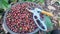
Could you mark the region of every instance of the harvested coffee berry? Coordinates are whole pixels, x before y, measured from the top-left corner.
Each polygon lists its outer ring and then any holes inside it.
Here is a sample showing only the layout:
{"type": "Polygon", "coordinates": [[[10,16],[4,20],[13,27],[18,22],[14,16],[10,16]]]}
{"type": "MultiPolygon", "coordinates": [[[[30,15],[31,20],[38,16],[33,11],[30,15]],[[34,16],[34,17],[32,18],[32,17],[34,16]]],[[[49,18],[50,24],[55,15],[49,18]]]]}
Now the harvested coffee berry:
{"type": "Polygon", "coordinates": [[[33,15],[34,14],[30,12],[25,8],[33,7],[37,8],[36,7],[38,8],[38,5],[33,4],[35,3],[23,2],[25,3],[18,3],[14,5],[13,4],[10,10],[10,12],[9,10],[6,17],[6,21],[7,25],[11,31],[14,31],[12,32],[23,34],[24,32],[24,34],[33,32],[35,30],[38,28],[36,24],[34,22],[33,15]]]}

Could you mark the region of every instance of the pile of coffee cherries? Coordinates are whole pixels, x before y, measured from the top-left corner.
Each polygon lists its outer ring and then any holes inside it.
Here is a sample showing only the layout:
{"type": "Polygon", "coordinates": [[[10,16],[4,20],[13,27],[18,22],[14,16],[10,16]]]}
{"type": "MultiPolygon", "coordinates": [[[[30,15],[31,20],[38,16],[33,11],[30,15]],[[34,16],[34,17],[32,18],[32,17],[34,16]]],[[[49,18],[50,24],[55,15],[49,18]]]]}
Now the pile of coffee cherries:
{"type": "Polygon", "coordinates": [[[34,22],[33,17],[33,13],[30,12],[25,8],[32,7],[30,6],[34,7],[38,7],[38,5],[32,3],[26,2],[22,3],[18,3],[14,5],[13,4],[11,8],[8,12],[6,18],[6,23],[9,29],[14,32],[19,33],[30,33],[34,31],[34,30],[38,28],[36,24],[34,22]]]}

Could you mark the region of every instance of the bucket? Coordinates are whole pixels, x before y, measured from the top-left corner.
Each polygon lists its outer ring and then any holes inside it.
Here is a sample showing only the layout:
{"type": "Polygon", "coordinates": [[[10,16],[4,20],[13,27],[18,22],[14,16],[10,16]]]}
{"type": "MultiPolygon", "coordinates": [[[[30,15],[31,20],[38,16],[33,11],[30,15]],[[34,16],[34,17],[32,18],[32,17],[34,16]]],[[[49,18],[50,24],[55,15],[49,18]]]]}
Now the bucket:
{"type": "MultiPolygon", "coordinates": [[[[34,10],[32,9],[37,8],[41,9],[43,8],[39,5],[35,3],[29,2],[20,2],[22,3],[19,2],[11,6],[11,8],[6,11],[4,15],[3,21],[3,25],[2,25],[5,31],[10,33],[13,34],[33,34],[39,31],[40,30],[38,26],[36,24],[33,18],[33,13],[29,12],[26,8],[28,8],[34,10]]],[[[43,17],[45,16],[40,13],[40,17],[43,16],[43,17]]],[[[44,19],[42,17],[41,19],[44,21],[44,19]]],[[[40,26],[42,25],[40,24],[39,24],[40,26]]]]}

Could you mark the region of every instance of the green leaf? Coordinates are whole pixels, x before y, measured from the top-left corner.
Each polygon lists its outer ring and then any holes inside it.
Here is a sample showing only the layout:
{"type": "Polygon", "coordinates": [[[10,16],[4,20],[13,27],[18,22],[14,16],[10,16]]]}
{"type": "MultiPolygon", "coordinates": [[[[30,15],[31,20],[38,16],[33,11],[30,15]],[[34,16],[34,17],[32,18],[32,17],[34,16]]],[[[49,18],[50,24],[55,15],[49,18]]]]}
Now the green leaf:
{"type": "Polygon", "coordinates": [[[7,9],[2,3],[2,7],[5,11],[7,9]]]}
{"type": "Polygon", "coordinates": [[[8,0],[0,0],[0,8],[4,9],[4,10],[9,7],[7,6],[9,5],[8,2],[8,0]]]}
{"type": "Polygon", "coordinates": [[[43,1],[45,0],[40,0],[41,3],[45,2],[43,1]]]}
{"type": "Polygon", "coordinates": [[[2,0],[7,3],[8,3],[8,0],[2,0]]]}
{"type": "Polygon", "coordinates": [[[2,17],[2,15],[0,15],[0,20],[2,17]]]}
{"type": "Polygon", "coordinates": [[[2,2],[5,7],[9,6],[8,5],[7,1],[2,0],[4,1],[2,2]]]}
{"type": "Polygon", "coordinates": [[[0,8],[2,8],[2,4],[1,0],[0,1],[0,8]]]}
{"type": "Polygon", "coordinates": [[[53,22],[52,24],[51,20],[49,16],[45,16],[45,23],[48,29],[52,30],[53,28],[53,22]]]}

